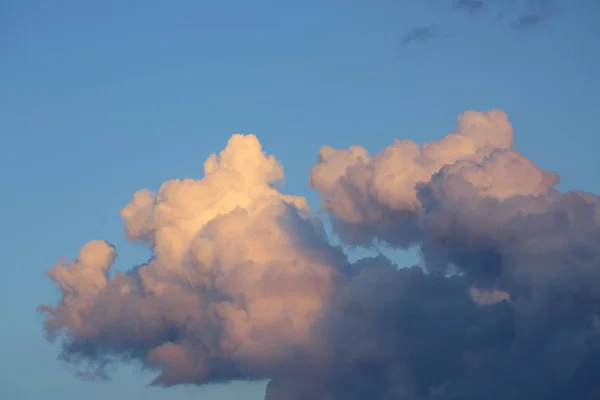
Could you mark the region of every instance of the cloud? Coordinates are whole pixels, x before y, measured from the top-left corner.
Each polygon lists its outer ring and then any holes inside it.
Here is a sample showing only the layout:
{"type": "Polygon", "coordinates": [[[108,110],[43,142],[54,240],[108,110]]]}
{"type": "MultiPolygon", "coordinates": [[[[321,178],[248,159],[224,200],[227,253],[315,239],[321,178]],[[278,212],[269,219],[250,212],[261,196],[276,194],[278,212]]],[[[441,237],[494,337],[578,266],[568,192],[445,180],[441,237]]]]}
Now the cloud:
{"type": "Polygon", "coordinates": [[[266,400],[291,399],[439,399],[462,398],[462,385],[472,382],[461,382],[477,368],[466,359],[469,354],[486,359],[507,349],[514,337],[513,311],[507,302],[481,307],[470,298],[466,281],[459,277],[447,278],[428,275],[419,267],[401,269],[368,267],[348,283],[338,299],[340,304],[331,311],[323,329],[326,345],[319,349],[317,365],[311,361],[298,363],[295,374],[275,377],[267,388],[266,400]]]}
{"type": "Polygon", "coordinates": [[[540,23],[545,18],[540,14],[526,14],[518,17],[514,22],[513,26],[518,29],[521,29],[536,25],[540,23]]]}
{"type": "Polygon", "coordinates": [[[512,25],[515,29],[521,30],[535,26],[545,22],[556,15],[560,9],[557,4],[557,0],[530,0],[521,10],[519,15],[514,18],[512,25]]]}
{"type": "Polygon", "coordinates": [[[164,385],[183,383],[197,383],[246,377],[264,378],[271,375],[280,362],[311,341],[310,327],[322,312],[335,271],[332,267],[342,255],[337,249],[327,246],[321,225],[307,216],[308,209],[304,198],[280,194],[274,185],[283,178],[282,166],[272,157],[264,155],[256,136],[234,135],[219,156],[213,155],[204,163],[204,179],[165,182],[156,193],[141,189],[121,211],[127,235],[131,240],[148,244],[154,255],[151,261],[127,274],[118,273],[111,279],[108,272],[116,258],[116,250],[104,241],[92,241],[83,246],[78,257],[67,267],[62,260],[47,273],[62,289],[62,299],[56,307],[42,307],[48,314],[45,327],[50,339],[65,332],[64,359],[76,361],[82,360],[98,365],[123,357],[140,359],[161,371],[154,383],[164,385]]]}
{"type": "Polygon", "coordinates": [[[304,198],[282,194],[278,189],[284,170],[274,157],[266,155],[254,135],[234,135],[221,153],[206,159],[203,178],[166,181],[157,192],[140,189],[120,212],[128,238],[146,244],[153,252],[152,260],[125,273],[110,272],[117,259],[116,249],[102,240],[87,242],[72,262],[61,261],[47,272],[61,289],[61,298],[55,306],[43,306],[47,338],[63,340],[62,359],[80,367],[83,376],[106,377],[106,366],[133,359],[156,371],[155,385],[200,384],[238,380],[268,379],[267,400],[372,399],[439,400],[493,398],[592,399],[600,394],[600,197],[590,193],[557,191],[558,174],[539,167],[515,149],[512,125],[502,110],[467,111],[458,117],[457,129],[436,141],[421,145],[406,139],[398,140],[374,156],[358,145],[345,149],[322,148],[310,175],[310,185],[321,194],[323,210],[330,214],[335,232],[347,245],[368,246],[379,241],[396,248],[420,248],[421,265],[400,268],[382,255],[350,263],[340,248],[331,245],[320,220],[312,216],[304,198]]]}
{"type": "MultiPolygon", "coordinates": [[[[485,311],[482,324],[494,324],[496,330],[507,332],[501,348],[463,348],[459,355],[448,356],[449,368],[439,382],[428,381],[433,367],[425,367],[426,376],[420,377],[418,368],[409,366],[407,375],[425,384],[406,397],[411,399],[488,398],[493,395],[504,398],[563,398],[577,390],[576,398],[594,398],[600,391],[600,386],[586,382],[596,365],[592,358],[600,356],[600,333],[597,323],[600,293],[600,196],[578,191],[562,193],[554,188],[559,179],[556,173],[544,170],[513,149],[512,127],[502,110],[484,112],[468,111],[459,117],[457,129],[440,140],[421,145],[408,140],[398,140],[374,156],[358,145],[342,151],[323,146],[310,178],[311,186],[321,193],[324,209],[332,215],[334,230],[348,244],[368,246],[378,240],[399,248],[419,247],[428,278],[454,276],[463,280],[470,298],[483,309],[508,309],[498,322],[485,311]],[[550,383],[550,377],[559,370],[562,378],[550,383]]],[[[483,344],[493,332],[481,327],[476,317],[473,321],[461,323],[462,343],[470,343],[469,332],[484,330],[483,344]]],[[[399,306],[391,306],[387,317],[392,331],[399,306]]],[[[426,301],[415,298],[413,309],[425,312],[426,301]]],[[[383,289],[374,284],[370,296],[382,295],[383,289]]],[[[418,360],[431,360],[433,355],[419,354],[418,360]]],[[[401,345],[414,349],[413,339],[401,345]]],[[[400,356],[397,361],[406,367],[406,359],[400,356]]],[[[422,338],[427,330],[418,330],[422,338]]],[[[445,339],[440,335],[433,342],[445,339]]],[[[447,320],[457,320],[449,314],[447,320]]]]}
{"type": "MultiPolygon", "coordinates": [[[[466,14],[474,18],[491,18],[489,23],[500,21],[509,27],[521,31],[542,24],[559,13],[561,0],[451,0],[435,1],[436,6],[433,11],[437,13],[444,10],[466,14]]],[[[430,25],[406,31],[402,37],[402,43],[420,43],[441,37],[438,33],[441,29],[446,30],[444,23],[437,25],[430,25]],[[429,29],[435,27],[434,31],[429,29]]]]}
{"type": "Polygon", "coordinates": [[[401,45],[407,45],[415,43],[423,43],[431,40],[435,38],[439,35],[435,26],[434,25],[425,26],[414,28],[405,32],[401,39],[401,45]]]}
{"type": "Polygon", "coordinates": [[[469,12],[470,13],[478,13],[484,10],[486,6],[486,2],[482,0],[456,0],[454,3],[454,7],[456,10],[469,12]]]}
{"type": "Polygon", "coordinates": [[[451,165],[460,160],[481,160],[495,149],[509,149],[513,142],[512,129],[506,115],[502,111],[494,110],[486,113],[469,111],[459,117],[459,125],[455,132],[438,141],[420,146],[411,140],[397,140],[375,157],[371,157],[365,149],[356,145],[347,150],[338,150],[327,147],[321,148],[317,164],[310,174],[310,185],[322,195],[324,209],[332,214],[336,225],[345,225],[344,229],[338,230],[345,240],[352,243],[371,240],[373,236],[372,229],[392,243],[409,247],[422,231],[416,225],[418,215],[414,212],[421,207],[416,184],[427,180],[445,165],[451,165]],[[395,227],[400,224],[404,230],[400,233],[395,227]],[[389,238],[385,232],[389,229],[393,230],[389,238]],[[352,224],[360,229],[353,229],[352,224]]]}

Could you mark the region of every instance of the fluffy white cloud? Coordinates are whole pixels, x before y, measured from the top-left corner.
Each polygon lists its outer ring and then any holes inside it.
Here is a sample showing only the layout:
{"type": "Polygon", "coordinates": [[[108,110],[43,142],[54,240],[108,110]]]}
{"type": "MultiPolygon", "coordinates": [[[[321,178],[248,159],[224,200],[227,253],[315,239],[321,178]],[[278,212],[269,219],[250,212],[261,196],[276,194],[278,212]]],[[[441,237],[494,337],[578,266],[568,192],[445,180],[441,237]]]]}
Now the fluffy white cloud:
{"type": "Polygon", "coordinates": [[[123,343],[103,343],[100,338],[106,331],[122,329],[123,321],[135,331],[151,328],[156,336],[141,345],[149,363],[161,365],[164,371],[157,383],[199,382],[222,374],[239,375],[243,369],[267,370],[288,351],[310,344],[310,329],[314,321],[321,316],[334,271],[327,259],[338,251],[327,247],[320,225],[311,220],[305,198],[281,194],[275,186],[283,177],[283,169],[273,156],[265,155],[255,135],[234,135],[219,155],[211,155],[204,164],[205,175],[202,179],[172,180],[164,183],[156,193],[140,189],[121,213],[129,239],[148,243],[155,257],[128,276],[120,275],[109,282],[108,271],[115,258],[115,250],[103,241],[88,242],[68,269],[60,263],[48,273],[63,289],[63,298],[57,308],[51,308],[47,326],[51,334],[64,327],[72,336],[72,342],[89,341],[108,352],[123,343]],[[173,343],[165,339],[169,334],[173,336],[173,343]],[[232,366],[217,367],[218,362],[232,366]]]}

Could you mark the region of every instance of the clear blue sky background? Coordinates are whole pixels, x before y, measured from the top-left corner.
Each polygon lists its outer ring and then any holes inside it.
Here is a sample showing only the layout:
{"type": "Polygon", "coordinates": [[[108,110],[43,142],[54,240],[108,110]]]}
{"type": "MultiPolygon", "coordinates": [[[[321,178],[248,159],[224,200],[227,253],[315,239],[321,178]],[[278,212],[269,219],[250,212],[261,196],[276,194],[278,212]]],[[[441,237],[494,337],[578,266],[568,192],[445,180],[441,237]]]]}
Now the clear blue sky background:
{"type": "Polygon", "coordinates": [[[3,264],[0,285],[0,399],[56,399],[261,399],[264,384],[234,384],[217,387],[156,389],[146,387],[152,376],[129,367],[118,368],[111,383],[86,382],[76,377],[55,359],[59,348],[44,341],[37,304],[55,302],[59,293],[43,273],[62,255],[73,257],[87,240],[103,238],[118,246],[118,269],[145,261],[148,252],[125,241],[118,213],[138,188],[156,189],[166,179],[202,176],[202,163],[209,153],[219,151],[233,132],[257,133],[267,152],[274,154],[286,166],[286,191],[307,196],[316,208],[318,199],[307,187],[308,174],[320,145],[345,146],[360,143],[375,152],[399,137],[421,142],[439,138],[454,128],[457,114],[467,109],[504,108],[515,127],[518,149],[544,167],[560,172],[563,188],[600,192],[600,3],[595,0],[564,1],[556,14],[527,29],[518,30],[486,13],[475,15],[450,9],[451,1],[331,0],[285,1],[278,0],[166,1],[1,0],[0,7],[0,252],[3,264]],[[400,44],[407,30],[436,24],[434,37],[407,45],[400,44]]]}

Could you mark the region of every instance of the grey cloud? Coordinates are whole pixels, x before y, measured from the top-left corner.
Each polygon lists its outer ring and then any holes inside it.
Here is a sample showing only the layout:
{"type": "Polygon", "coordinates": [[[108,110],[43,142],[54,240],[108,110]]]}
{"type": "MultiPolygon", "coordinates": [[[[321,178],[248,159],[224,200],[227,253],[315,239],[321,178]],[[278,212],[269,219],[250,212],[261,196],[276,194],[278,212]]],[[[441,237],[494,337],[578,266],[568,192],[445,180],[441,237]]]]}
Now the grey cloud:
{"type": "Polygon", "coordinates": [[[465,11],[471,13],[477,13],[483,11],[486,7],[486,2],[482,0],[456,0],[454,3],[454,8],[460,11],[465,11]]]}
{"type": "Polygon", "coordinates": [[[473,368],[465,357],[469,352],[494,360],[492,355],[506,350],[514,337],[512,308],[506,302],[480,309],[467,294],[468,284],[465,279],[436,277],[426,274],[418,267],[398,269],[366,268],[344,288],[323,327],[327,348],[320,350],[319,366],[301,364],[293,376],[275,377],[267,389],[267,399],[392,399],[420,399],[449,398],[460,389],[463,380],[473,368]]]}
{"type": "Polygon", "coordinates": [[[542,14],[525,14],[520,16],[514,21],[513,26],[517,29],[523,29],[531,27],[537,25],[546,20],[549,16],[542,14]]]}
{"type": "MultiPolygon", "coordinates": [[[[490,24],[493,20],[500,21],[510,27],[520,31],[539,25],[549,20],[561,12],[561,6],[566,6],[567,3],[560,0],[451,0],[445,0],[443,1],[437,1],[433,4],[436,14],[445,9],[467,14],[475,18],[490,18],[490,24]]],[[[440,35],[427,35],[428,40],[435,39],[440,35]]],[[[412,30],[406,32],[405,37],[411,34],[412,30]]],[[[440,28],[444,28],[443,24],[440,24],[440,28]]]]}
{"type": "Polygon", "coordinates": [[[513,27],[520,30],[532,27],[540,24],[555,16],[560,11],[559,0],[529,0],[520,10],[520,14],[514,20],[512,24],[513,27]]]}
{"type": "Polygon", "coordinates": [[[430,25],[426,26],[414,28],[405,32],[401,39],[401,44],[406,45],[416,43],[424,43],[429,41],[440,36],[435,25],[430,25]]]}
{"type": "MultiPolygon", "coordinates": [[[[600,331],[598,321],[600,309],[600,197],[586,192],[560,192],[553,187],[559,181],[556,173],[543,170],[512,149],[512,132],[503,115],[495,111],[487,114],[467,114],[461,117],[458,129],[442,140],[419,147],[408,141],[398,141],[377,155],[370,156],[355,148],[351,152],[362,155],[354,160],[329,149],[324,151],[311,176],[312,185],[321,192],[324,207],[335,216],[339,237],[357,244],[380,240],[397,247],[420,246],[426,275],[421,279],[440,279],[440,285],[459,282],[464,287],[453,295],[473,300],[469,306],[461,306],[462,311],[477,309],[486,325],[480,326],[476,319],[462,320],[449,314],[439,319],[452,324],[459,320],[462,347],[455,343],[444,344],[460,351],[456,355],[436,348],[436,354],[420,353],[417,359],[424,363],[435,359],[436,366],[445,365],[437,358],[444,354],[450,370],[441,372],[440,381],[430,380],[437,369],[428,365],[422,370],[409,363],[404,350],[391,351],[404,364],[395,375],[411,393],[399,398],[418,399],[540,398],[549,399],[592,399],[600,393],[597,359],[600,355],[600,331]],[[468,335],[481,332],[476,340],[468,335]]],[[[434,312],[428,311],[426,299],[415,298],[411,310],[431,315],[430,330],[442,332],[434,312]]],[[[401,314],[402,306],[391,306],[386,329],[397,339],[403,337],[401,330],[396,333],[394,322],[401,314]]],[[[383,283],[372,280],[372,291],[362,299],[372,308],[371,299],[384,294],[383,283]]],[[[395,385],[381,382],[388,373],[381,371],[373,385],[393,390],[395,385]]],[[[417,335],[429,344],[428,331],[423,327],[417,335]]],[[[420,342],[414,338],[403,344],[413,349],[420,342]]],[[[380,391],[379,399],[398,398],[380,391]]],[[[402,283],[396,281],[397,290],[406,290],[402,283]]],[[[446,335],[440,334],[435,340],[444,340],[446,335]]],[[[446,291],[447,301],[454,298],[446,291]]],[[[375,343],[386,343],[378,337],[375,343]]],[[[439,286],[435,292],[446,290],[439,286]]],[[[395,281],[388,276],[386,282],[395,281]]]]}

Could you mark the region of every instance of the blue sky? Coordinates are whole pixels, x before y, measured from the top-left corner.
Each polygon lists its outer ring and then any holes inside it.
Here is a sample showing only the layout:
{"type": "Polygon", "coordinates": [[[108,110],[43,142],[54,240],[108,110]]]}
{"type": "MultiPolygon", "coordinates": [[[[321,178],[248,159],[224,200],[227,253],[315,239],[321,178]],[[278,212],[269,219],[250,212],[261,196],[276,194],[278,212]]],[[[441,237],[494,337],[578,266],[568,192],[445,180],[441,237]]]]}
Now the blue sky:
{"type": "Polygon", "coordinates": [[[517,148],[538,164],[561,174],[561,188],[600,192],[600,76],[600,4],[594,0],[556,1],[557,11],[519,30],[513,22],[528,11],[512,10],[500,20],[495,9],[475,13],[453,9],[450,1],[371,0],[286,2],[278,1],[106,1],[101,2],[6,0],[0,5],[0,216],[4,278],[0,284],[0,309],[4,328],[0,332],[0,394],[11,399],[61,398],[118,399],[204,398],[209,399],[262,399],[264,391],[261,383],[162,389],[146,387],[152,376],[127,365],[116,369],[111,382],[87,382],[73,375],[56,357],[59,347],[45,342],[36,305],[55,302],[59,292],[43,272],[61,256],[73,257],[88,239],[107,239],[119,249],[118,268],[125,269],[148,258],[146,250],[126,242],[118,213],[138,188],[155,189],[168,178],[201,177],[204,158],[222,148],[232,133],[256,133],[267,152],[275,155],[285,166],[287,192],[307,196],[316,210],[319,200],[306,183],[320,145],[343,147],[358,143],[375,152],[399,137],[421,142],[439,138],[455,128],[456,116],[467,109],[503,108],[514,125],[517,148]],[[415,40],[403,40],[415,28],[428,28],[415,40]]]}

